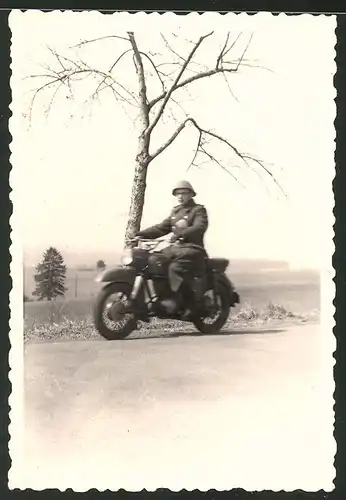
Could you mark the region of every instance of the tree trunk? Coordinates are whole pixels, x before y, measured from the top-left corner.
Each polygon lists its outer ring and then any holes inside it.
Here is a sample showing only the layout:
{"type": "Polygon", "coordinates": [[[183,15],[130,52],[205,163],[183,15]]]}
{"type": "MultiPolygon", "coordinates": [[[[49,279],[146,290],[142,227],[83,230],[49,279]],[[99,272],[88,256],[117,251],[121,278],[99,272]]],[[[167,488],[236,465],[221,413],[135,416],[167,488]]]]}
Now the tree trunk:
{"type": "Polygon", "coordinates": [[[136,163],[134,176],[132,185],[131,202],[125,234],[125,247],[127,247],[127,240],[133,238],[136,232],[140,230],[140,226],[142,217],[145,199],[146,184],[147,172],[150,161],[148,150],[149,143],[148,138],[144,132],[139,138],[139,151],[136,157],[136,163]]]}
{"type": "Polygon", "coordinates": [[[147,170],[148,164],[142,164],[136,160],[136,165],[132,188],[131,201],[127,224],[125,234],[125,245],[127,247],[126,240],[133,238],[137,231],[139,231],[141,222],[144,205],[145,197],[146,184],[147,170]]]}
{"type": "Polygon", "coordinates": [[[140,113],[141,133],[138,138],[138,152],[136,158],[136,163],[134,177],[132,187],[131,201],[127,225],[125,233],[125,249],[128,245],[127,240],[134,237],[135,233],[139,230],[144,206],[146,185],[147,170],[151,159],[149,153],[150,133],[148,133],[149,121],[149,111],[147,99],[147,94],[144,69],[140,51],[139,50],[133,32],[128,32],[130,42],[134,52],[134,63],[138,79],[139,89],[140,113]]]}

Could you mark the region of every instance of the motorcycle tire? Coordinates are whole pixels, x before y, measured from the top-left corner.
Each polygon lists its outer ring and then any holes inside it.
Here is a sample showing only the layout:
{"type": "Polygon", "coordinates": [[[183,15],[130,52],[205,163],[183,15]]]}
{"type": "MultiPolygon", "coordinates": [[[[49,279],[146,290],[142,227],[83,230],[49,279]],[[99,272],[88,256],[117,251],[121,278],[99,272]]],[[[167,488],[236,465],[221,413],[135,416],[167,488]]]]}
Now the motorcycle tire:
{"type": "Polygon", "coordinates": [[[131,293],[131,286],[125,283],[112,283],[101,290],[96,299],[93,313],[94,323],[95,327],[102,337],[108,340],[121,340],[125,338],[137,328],[137,322],[134,316],[130,316],[127,322],[122,327],[115,330],[108,327],[104,322],[103,313],[107,299],[113,294],[120,293],[125,294],[128,298],[131,293]]]}
{"type": "Polygon", "coordinates": [[[214,323],[208,324],[203,321],[203,318],[198,318],[193,321],[194,326],[203,334],[215,334],[220,332],[220,331],[227,321],[230,313],[231,308],[229,302],[229,293],[226,287],[221,284],[220,283],[216,291],[217,296],[221,298],[221,312],[219,317],[214,323]]]}

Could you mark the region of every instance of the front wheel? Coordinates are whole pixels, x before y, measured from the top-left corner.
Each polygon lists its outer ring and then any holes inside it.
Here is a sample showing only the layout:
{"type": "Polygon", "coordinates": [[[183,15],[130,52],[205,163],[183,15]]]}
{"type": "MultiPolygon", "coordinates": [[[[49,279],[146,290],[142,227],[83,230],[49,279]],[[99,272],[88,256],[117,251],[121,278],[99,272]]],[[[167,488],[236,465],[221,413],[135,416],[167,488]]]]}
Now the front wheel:
{"type": "Polygon", "coordinates": [[[95,327],[102,336],[108,340],[120,340],[126,338],[132,331],[136,329],[137,322],[133,314],[126,312],[126,305],[130,297],[131,291],[131,286],[125,283],[112,283],[101,290],[96,300],[93,314],[95,327]]]}
{"type": "Polygon", "coordinates": [[[208,334],[218,333],[225,324],[229,316],[230,310],[230,306],[229,293],[226,287],[220,284],[217,288],[216,293],[216,301],[217,303],[212,315],[203,316],[196,319],[192,322],[195,326],[201,333],[208,334]]]}

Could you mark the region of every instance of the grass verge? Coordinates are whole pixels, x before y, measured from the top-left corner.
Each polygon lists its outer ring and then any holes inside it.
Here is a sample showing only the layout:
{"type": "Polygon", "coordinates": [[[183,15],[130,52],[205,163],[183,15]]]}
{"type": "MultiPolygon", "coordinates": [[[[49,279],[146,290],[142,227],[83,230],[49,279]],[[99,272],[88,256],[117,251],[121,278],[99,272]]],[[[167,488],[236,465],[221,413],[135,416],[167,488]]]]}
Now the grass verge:
{"type": "MultiPolygon", "coordinates": [[[[319,312],[315,310],[305,314],[299,314],[288,311],[281,305],[269,304],[265,309],[257,310],[245,305],[238,313],[231,315],[222,331],[238,330],[245,328],[255,328],[277,324],[298,324],[318,321],[319,317],[319,312]]],[[[62,322],[41,324],[37,326],[24,324],[24,342],[50,341],[65,340],[81,340],[100,339],[100,336],[94,327],[91,317],[88,315],[85,319],[79,320],[70,320],[66,319],[62,322]]],[[[149,324],[141,323],[141,328],[131,334],[131,338],[146,337],[150,338],[154,336],[176,333],[185,333],[197,331],[192,324],[174,320],[165,320],[153,319],[149,324]]]]}

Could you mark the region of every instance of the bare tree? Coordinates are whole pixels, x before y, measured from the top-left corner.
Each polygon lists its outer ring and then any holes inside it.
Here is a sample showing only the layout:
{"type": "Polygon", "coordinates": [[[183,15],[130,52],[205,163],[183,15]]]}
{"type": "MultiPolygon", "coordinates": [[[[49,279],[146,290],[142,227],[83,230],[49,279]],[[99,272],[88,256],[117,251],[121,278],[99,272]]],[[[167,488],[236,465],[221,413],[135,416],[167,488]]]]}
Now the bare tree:
{"type": "Polygon", "coordinates": [[[195,57],[202,44],[213,35],[213,32],[203,35],[195,42],[187,41],[190,46],[189,52],[183,56],[174,49],[165,37],[161,35],[167,50],[171,57],[170,61],[164,62],[159,58],[163,54],[140,50],[134,32],[127,32],[127,36],[111,35],[91,40],[82,41],[74,48],[80,48],[106,39],[110,39],[129,46],[118,55],[107,72],[91,66],[81,59],[72,59],[50,49],[56,63],[55,67],[45,66],[46,73],[29,77],[41,77],[46,80],[41,86],[35,89],[31,105],[31,111],[37,95],[49,87],[54,90],[49,106],[50,108],[60,88],[66,87],[72,96],[72,84],[82,78],[93,77],[97,83],[91,98],[98,98],[101,92],[107,89],[111,90],[118,102],[134,107],[138,110],[139,126],[138,147],[136,156],[131,198],[125,237],[126,242],[140,227],[145,198],[147,173],[149,165],[172,144],[189,124],[196,130],[196,144],[193,157],[189,166],[199,166],[203,161],[212,161],[234,178],[238,180],[225,163],[215,157],[210,146],[212,141],[217,141],[227,147],[247,167],[257,172],[256,167],[270,177],[274,183],[278,184],[272,172],[265,166],[264,162],[240,151],[229,140],[199,124],[193,116],[189,115],[175,98],[178,91],[192,87],[195,82],[221,75],[224,79],[230,92],[234,96],[227,78],[230,74],[238,72],[242,66],[261,67],[245,58],[252,36],[248,40],[238,58],[231,60],[230,55],[238,41],[240,34],[232,41],[229,32],[221,49],[216,55],[212,67],[196,62],[195,57]],[[153,131],[168,113],[169,103],[174,103],[183,110],[184,118],[180,120],[174,132],[154,151],[151,147],[153,131]],[[137,79],[137,88],[134,92],[118,78],[114,76],[115,69],[123,59],[131,54],[137,79]],[[148,97],[148,75],[151,70],[160,84],[160,91],[151,101],[148,97]],[[197,158],[201,160],[199,164],[197,158]]]}

